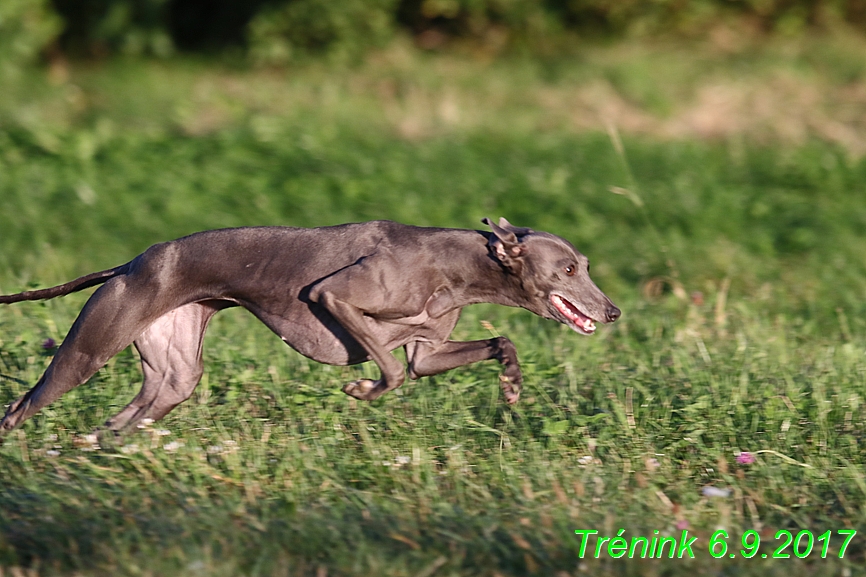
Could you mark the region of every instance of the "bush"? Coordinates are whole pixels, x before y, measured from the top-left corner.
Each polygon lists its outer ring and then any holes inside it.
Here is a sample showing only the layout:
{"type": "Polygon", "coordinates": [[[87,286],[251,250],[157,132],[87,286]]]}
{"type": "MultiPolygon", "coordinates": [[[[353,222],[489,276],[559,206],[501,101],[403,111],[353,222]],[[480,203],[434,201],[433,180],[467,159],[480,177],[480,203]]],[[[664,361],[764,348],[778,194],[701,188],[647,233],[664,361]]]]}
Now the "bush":
{"type": "Polygon", "coordinates": [[[0,4],[0,73],[5,74],[33,61],[43,49],[55,40],[61,28],[61,21],[51,9],[47,0],[3,0],[0,4]]]}
{"type": "Polygon", "coordinates": [[[73,52],[91,55],[105,55],[119,53],[133,55],[149,54],[159,56],[167,56],[173,52],[173,43],[168,30],[167,0],[53,0],[53,5],[67,23],[61,38],[64,48],[73,52]]]}
{"type": "Polygon", "coordinates": [[[532,45],[551,40],[547,35],[567,31],[586,36],[600,37],[630,35],[698,35],[721,22],[739,23],[745,20],[754,28],[768,32],[798,32],[808,28],[844,21],[861,26],[866,22],[866,8],[861,0],[686,0],[675,2],[668,0],[402,0],[399,12],[401,23],[408,26],[418,35],[433,29],[447,36],[486,38],[494,30],[506,31],[513,41],[532,45]]]}
{"type": "Polygon", "coordinates": [[[252,58],[259,63],[282,63],[316,55],[336,60],[354,59],[368,49],[384,45],[392,36],[395,30],[395,13],[398,0],[344,0],[340,2],[329,0],[296,0],[263,9],[250,23],[248,29],[248,39],[252,58]]]}
{"type": "Polygon", "coordinates": [[[244,44],[254,62],[283,63],[318,56],[344,61],[357,58],[370,49],[386,44],[399,30],[409,31],[423,48],[435,48],[452,39],[480,46],[489,52],[524,49],[533,54],[560,53],[574,36],[612,38],[627,36],[699,36],[721,24],[769,33],[797,34],[811,28],[831,29],[842,21],[861,30],[866,26],[866,0],[595,0],[247,0],[241,3],[236,0],[0,0],[0,66],[8,68],[31,60],[59,36],[59,47],[67,52],[90,55],[131,54],[169,55],[176,46],[191,50],[211,50],[244,44]]]}

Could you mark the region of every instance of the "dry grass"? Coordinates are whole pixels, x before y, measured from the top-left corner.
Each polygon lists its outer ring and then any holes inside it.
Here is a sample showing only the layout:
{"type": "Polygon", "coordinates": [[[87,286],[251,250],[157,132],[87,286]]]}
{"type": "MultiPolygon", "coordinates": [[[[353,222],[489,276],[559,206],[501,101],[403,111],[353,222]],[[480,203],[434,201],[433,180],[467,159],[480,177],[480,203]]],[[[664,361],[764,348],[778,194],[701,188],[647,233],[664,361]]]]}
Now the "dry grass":
{"type": "Polygon", "coordinates": [[[0,120],[30,127],[69,127],[98,117],[121,126],[147,125],[154,130],[179,129],[190,135],[210,134],[220,129],[250,122],[265,134],[275,120],[314,114],[384,129],[411,140],[464,131],[599,131],[613,124],[623,132],[667,139],[741,139],[763,143],[801,144],[812,137],[838,144],[857,158],[866,154],[866,63],[861,62],[866,43],[861,37],[845,36],[758,44],[732,39],[729,33],[692,46],[659,46],[635,44],[586,48],[574,56],[546,63],[516,59],[492,61],[454,55],[428,56],[400,43],[371,57],[358,68],[339,71],[322,68],[251,70],[207,67],[191,62],[180,64],[113,62],[101,66],[53,65],[45,75],[52,85],[34,102],[32,84],[22,82],[0,98],[0,120]]]}

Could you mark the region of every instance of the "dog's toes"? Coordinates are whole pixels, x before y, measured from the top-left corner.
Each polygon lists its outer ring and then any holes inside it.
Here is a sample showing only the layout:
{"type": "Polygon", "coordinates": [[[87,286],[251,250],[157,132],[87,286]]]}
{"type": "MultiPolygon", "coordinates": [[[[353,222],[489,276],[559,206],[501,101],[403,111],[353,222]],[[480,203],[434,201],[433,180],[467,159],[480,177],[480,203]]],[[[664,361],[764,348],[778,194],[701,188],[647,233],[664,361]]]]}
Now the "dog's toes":
{"type": "Polygon", "coordinates": [[[375,393],[379,385],[380,381],[376,381],[369,379],[361,379],[359,380],[353,381],[343,386],[342,391],[352,397],[362,400],[372,400],[378,396],[375,393]]]}
{"type": "Polygon", "coordinates": [[[504,375],[500,375],[500,384],[506,401],[509,405],[513,405],[518,402],[520,394],[522,388],[519,383],[515,383],[512,379],[504,375]]]}
{"type": "Polygon", "coordinates": [[[91,436],[96,436],[96,443],[98,444],[103,448],[112,448],[121,445],[123,440],[121,432],[113,429],[100,427],[92,431],[91,436]]]}

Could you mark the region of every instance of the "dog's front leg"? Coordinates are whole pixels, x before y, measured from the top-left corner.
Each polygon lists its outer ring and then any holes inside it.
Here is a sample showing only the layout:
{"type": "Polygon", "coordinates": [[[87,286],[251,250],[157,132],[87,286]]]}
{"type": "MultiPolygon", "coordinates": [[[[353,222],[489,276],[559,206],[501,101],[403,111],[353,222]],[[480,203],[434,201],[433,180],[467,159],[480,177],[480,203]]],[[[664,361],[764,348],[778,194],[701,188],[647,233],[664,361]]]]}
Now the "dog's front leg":
{"type": "Polygon", "coordinates": [[[503,365],[504,370],[500,377],[500,384],[507,402],[513,404],[517,403],[522,387],[522,377],[514,344],[507,337],[497,337],[492,339],[462,342],[448,341],[438,346],[427,343],[412,343],[406,347],[410,377],[414,379],[423,376],[435,375],[461,366],[485,360],[496,359],[503,365]]]}
{"type": "Polygon", "coordinates": [[[348,383],[341,389],[348,395],[363,400],[373,400],[385,393],[402,385],[405,379],[404,368],[402,364],[376,340],[375,336],[370,334],[364,318],[364,311],[356,306],[342,299],[333,292],[326,289],[321,291],[316,295],[316,299],[365,349],[381,371],[381,378],[375,381],[370,379],[362,379],[348,383]]]}
{"type": "Polygon", "coordinates": [[[363,317],[363,311],[351,304],[337,297],[333,292],[325,291],[319,297],[319,301],[331,314],[368,352],[381,371],[381,378],[376,381],[369,379],[362,379],[348,383],[343,387],[343,391],[350,396],[364,400],[373,400],[385,393],[402,385],[405,379],[403,365],[377,342],[374,336],[369,333],[363,317]]]}

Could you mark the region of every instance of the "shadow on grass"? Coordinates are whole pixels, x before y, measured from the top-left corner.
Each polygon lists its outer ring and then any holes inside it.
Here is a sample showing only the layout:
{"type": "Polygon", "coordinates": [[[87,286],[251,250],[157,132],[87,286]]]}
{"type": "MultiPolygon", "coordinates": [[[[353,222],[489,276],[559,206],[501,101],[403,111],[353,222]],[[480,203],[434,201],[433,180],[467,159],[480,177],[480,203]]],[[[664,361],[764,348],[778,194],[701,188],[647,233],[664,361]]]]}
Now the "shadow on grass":
{"type": "MultiPolygon", "coordinates": [[[[349,493],[330,503],[296,503],[282,499],[252,501],[239,493],[230,498],[208,495],[206,491],[172,493],[171,487],[128,495],[120,486],[100,482],[81,483],[52,476],[29,488],[20,483],[8,484],[0,492],[0,566],[28,566],[42,574],[115,575],[417,575],[571,575],[585,573],[627,575],[676,575],[686,573],[725,575],[837,574],[842,567],[838,559],[760,559],[716,560],[709,555],[704,537],[694,547],[695,559],[594,559],[592,544],[582,560],[578,557],[580,540],[573,535],[575,521],[556,515],[541,522],[510,516],[507,503],[492,503],[488,513],[471,513],[442,501],[431,506],[403,503],[398,496],[391,502],[372,504],[369,493],[349,493]]],[[[590,511],[579,523],[603,530],[601,517],[590,511]]]]}

